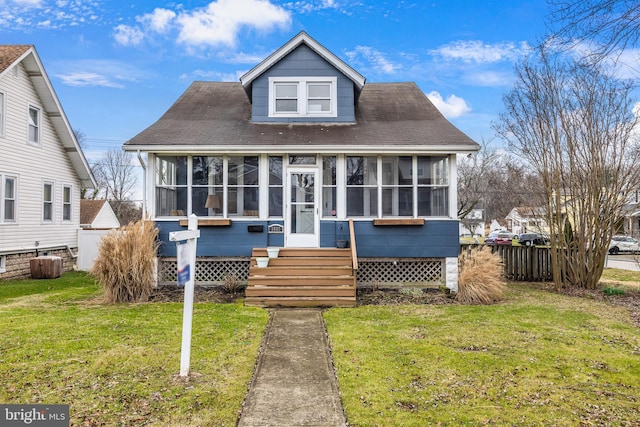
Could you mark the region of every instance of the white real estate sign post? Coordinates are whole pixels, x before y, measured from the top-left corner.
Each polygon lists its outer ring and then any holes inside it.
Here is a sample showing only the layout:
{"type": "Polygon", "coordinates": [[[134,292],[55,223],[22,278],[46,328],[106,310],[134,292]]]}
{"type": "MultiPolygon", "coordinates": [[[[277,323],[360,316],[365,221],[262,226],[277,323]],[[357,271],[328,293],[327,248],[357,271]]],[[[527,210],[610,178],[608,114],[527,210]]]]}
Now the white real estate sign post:
{"type": "Polygon", "coordinates": [[[183,320],[183,326],[181,356],[180,369],[180,377],[188,376],[189,371],[191,342],[195,273],[196,250],[197,240],[200,236],[200,232],[198,229],[198,220],[196,214],[190,214],[188,221],[188,229],[184,231],[169,232],[169,240],[178,242],[183,241],[187,242],[177,245],[178,283],[179,286],[185,285],[183,320]]]}

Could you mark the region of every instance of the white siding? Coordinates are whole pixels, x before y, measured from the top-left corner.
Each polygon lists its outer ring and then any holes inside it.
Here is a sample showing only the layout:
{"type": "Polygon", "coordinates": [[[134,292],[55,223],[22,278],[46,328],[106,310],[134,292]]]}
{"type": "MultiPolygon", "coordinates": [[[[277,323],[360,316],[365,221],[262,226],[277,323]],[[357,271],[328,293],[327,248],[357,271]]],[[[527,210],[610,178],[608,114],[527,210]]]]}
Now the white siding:
{"type": "Polygon", "coordinates": [[[41,248],[49,246],[62,245],[77,246],[80,211],[80,182],[68,156],[65,152],[33,85],[21,64],[17,79],[13,73],[6,73],[0,80],[0,91],[4,92],[6,113],[5,127],[6,131],[4,137],[0,137],[0,172],[18,176],[17,197],[17,222],[13,224],[0,224],[0,251],[28,249],[33,248],[37,240],[41,248]],[[28,121],[28,105],[38,106],[41,110],[41,142],[39,146],[27,143],[28,121]],[[53,223],[42,224],[42,189],[44,180],[54,183],[53,223]],[[62,198],[64,185],[72,185],[72,222],[62,220],[62,198]]]}
{"type": "Polygon", "coordinates": [[[121,227],[117,217],[109,204],[105,203],[96,216],[94,220],[91,225],[92,228],[116,228],[121,227]]]}

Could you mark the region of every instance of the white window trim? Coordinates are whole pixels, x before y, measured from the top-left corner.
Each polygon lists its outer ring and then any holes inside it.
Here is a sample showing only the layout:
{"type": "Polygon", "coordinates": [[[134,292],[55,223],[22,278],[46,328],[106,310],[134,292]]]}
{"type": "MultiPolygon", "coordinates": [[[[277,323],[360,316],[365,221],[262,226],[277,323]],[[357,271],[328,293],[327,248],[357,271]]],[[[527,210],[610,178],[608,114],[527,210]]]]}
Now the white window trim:
{"type": "Polygon", "coordinates": [[[46,224],[50,224],[54,223],[55,217],[55,183],[51,181],[43,181],[42,184],[41,210],[42,208],[41,215],[42,223],[46,224]],[[51,185],[51,219],[45,219],[45,197],[44,199],[45,193],[45,185],[51,185]]]}
{"type": "Polygon", "coordinates": [[[0,225],[5,225],[9,224],[13,225],[18,224],[18,186],[19,184],[17,175],[6,174],[0,173],[0,225]],[[14,220],[9,221],[5,221],[5,183],[7,178],[10,178],[14,180],[14,220]]]}
{"type": "Polygon", "coordinates": [[[63,184],[61,199],[62,210],[61,214],[62,222],[67,223],[73,222],[73,194],[74,196],[73,190],[74,188],[72,184],[63,184]],[[69,188],[69,203],[68,201],[70,215],[69,219],[64,219],[64,208],[66,203],[64,199],[64,193],[66,188],[69,188]]]}
{"type": "Polygon", "coordinates": [[[6,260],[7,256],[5,255],[0,255],[0,273],[5,273],[6,271],[6,260]]]}
{"type": "Polygon", "coordinates": [[[326,118],[337,117],[337,77],[269,77],[269,109],[268,113],[269,117],[294,118],[326,118]],[[330,111],[326,112],[307,112],[308,101],[307,86],[310,83],[330,83],[330,111]],[[297,112],[286,112],[278,113],[275,109],[275,85],[278,83],[293,83],[297,84],[298,91],[297,96],[297,112]]]}
{"type": "Polygon", "coordinates": [[[29,103],[27,110],[27,142],[32,145],[40,146],[42,143],[42,124],[43,120],[42,115],[42,110],[43,111],[41,107],[33,103],[29,103]],[[30,140],[30,118],[31,120],[30,112],[32,109],[38,111],[37,135],[37,141],[30,140]]]}

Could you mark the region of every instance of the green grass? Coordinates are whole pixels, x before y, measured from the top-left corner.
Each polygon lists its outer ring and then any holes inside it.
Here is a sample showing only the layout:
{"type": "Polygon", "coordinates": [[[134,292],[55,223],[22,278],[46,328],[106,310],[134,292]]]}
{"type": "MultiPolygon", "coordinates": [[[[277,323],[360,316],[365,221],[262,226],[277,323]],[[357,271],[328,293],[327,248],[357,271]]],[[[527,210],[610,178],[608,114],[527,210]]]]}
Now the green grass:
{"type": "Polygon", "coordinates": [[[418,306],[364,306],[353,309],[332,309],[325,312],[339,384],[347,417],[351,426],[493,425],[554,426],[595,425],[634,425],[640,417],[640,332],[625,309],[585,299],[573,298],[538,290],[533,286],[511,284],[504,303],[490,306],[418,306]]]}
{"type": "Polygon", "coordinates": [[[109,305],[100,303],[98,287],[90,277],[80,273],[66,273],[58,280],[0,282],[0,323],[3,329],[0,344],[0,397],[1,403],[69,403],[73,425],[169,425],[234,426],[253,371],[268,314],[265,310],[245,307],[240,303],[230,304],[195,303],[191,356],[191,374],[187,382],[176,376],[179,372],[183,305],[179,303],[157,303],[109,305]]]}
{"type": "Polygon", "coordinates": [[[628,284],[637,286],[640,285],[640,271],[636,271],[620,269],[612,268],[605,268],[602,275],[601,279],[605,282],[617,282],[621,284],[625,284],[624,281],[628,284]]]}

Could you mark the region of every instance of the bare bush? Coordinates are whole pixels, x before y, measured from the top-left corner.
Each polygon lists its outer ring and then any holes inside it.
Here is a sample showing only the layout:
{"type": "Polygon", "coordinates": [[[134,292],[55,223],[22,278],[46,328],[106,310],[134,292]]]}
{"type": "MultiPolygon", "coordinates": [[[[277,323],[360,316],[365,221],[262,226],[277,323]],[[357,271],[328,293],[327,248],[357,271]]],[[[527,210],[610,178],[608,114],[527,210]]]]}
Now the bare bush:
{"type": "Polygon", "coordinates": [[[465,252],[459,257],[460,268],[458,282],[458,291],[455,300],[463,304],[490,304],[498,301],[502,299],[505,286],[505,280],[503,276],[503,265],[500,256],[492,253],[490,247],[482,246],[465,252]]]}
{"type": "Polygon", "coordinates": [[[155,268],[155,260],[158,244],[157,240],[158,230],[150,220],[141,220],[113,231],[103,238],[99,253],[91,272],[95,275],[106,295],[109,303],[146,301],[151,293],[153,288],[155,268]]]}
{"type": "Polygon", "coordinates": [[[234,274],[229,273],[224,276],[221,287],[225,293],[234,294],[238,292],[240,286],[238,277],[234,274]]]}

